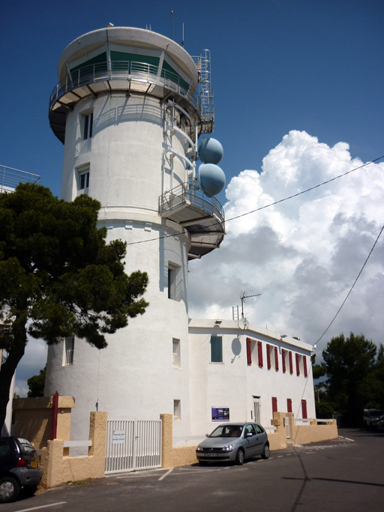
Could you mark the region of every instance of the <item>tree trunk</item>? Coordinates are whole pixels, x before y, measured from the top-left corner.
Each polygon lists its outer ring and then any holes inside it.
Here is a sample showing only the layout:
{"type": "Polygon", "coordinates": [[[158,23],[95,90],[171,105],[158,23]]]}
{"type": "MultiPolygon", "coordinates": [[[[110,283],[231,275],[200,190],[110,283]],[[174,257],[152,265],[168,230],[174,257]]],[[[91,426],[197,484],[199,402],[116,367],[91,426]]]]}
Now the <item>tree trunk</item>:
{"type": "Polygon", "coordinates": [[[15,320],[12,328],[14,339],[11,350],[8,352],[8,356],[5,362],[1,367],[0,372],[0,431],[5,421],[7,405],[9,401],[9,395],[13,376],[20,361],[24,354],[27,341],[25,322],[24,318],[20,317],[15,320]]]}

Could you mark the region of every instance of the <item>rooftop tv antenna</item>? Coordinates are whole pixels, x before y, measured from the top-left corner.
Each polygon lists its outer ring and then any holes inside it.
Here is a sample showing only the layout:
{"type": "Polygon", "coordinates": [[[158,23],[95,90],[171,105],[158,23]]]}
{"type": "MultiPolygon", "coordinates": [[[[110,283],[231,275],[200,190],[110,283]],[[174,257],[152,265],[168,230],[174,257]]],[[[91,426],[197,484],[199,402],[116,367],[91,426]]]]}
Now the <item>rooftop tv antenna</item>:
{"type": "Polygon", "coordinates": [[[246,296],[245,293],[244,291],[240,298],[241,300],[241,316],[243,320],[244,318],[244,303],[245,299],[249,298],[254,297],[260,296],[262,294],[255,294],[246,296]]]}
{"type": "Polygon", "coordinates": [[[174,40],[174,32],[173,17],[174,12],[175,11],[171,10],[171,28],[172,36],[172,40],[174,40]]]}

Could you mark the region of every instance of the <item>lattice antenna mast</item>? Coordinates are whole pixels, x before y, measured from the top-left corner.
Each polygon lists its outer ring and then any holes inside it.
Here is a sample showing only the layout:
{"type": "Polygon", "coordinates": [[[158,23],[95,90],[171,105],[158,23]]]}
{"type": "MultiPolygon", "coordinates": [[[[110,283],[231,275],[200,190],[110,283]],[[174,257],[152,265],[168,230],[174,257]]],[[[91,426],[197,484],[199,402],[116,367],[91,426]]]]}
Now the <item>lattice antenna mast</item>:
{"type": "Polygon", "coordinates": [[[196,66],[199,74],[199,93],[201,112],[201,116],[202,124],[201,129],[202,133],[211,133],[213,129],[214,119],[214,96],[212,88],[211,63],[211,54],[209,49],[203,49],[199,57],[193,57],[196,66]]]}

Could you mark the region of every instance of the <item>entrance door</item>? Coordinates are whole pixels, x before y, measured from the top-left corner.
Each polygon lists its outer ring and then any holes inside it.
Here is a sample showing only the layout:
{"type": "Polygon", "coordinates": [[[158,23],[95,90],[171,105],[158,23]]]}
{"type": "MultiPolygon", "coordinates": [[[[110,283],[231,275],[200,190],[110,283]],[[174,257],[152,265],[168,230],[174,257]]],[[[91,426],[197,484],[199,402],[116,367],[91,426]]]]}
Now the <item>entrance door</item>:
{"type": "Polygon", "coordinates": [[[253,396],[253,412],[254,420],[255,422],[260,424],[260,398],[261,397],[253,396]]]}

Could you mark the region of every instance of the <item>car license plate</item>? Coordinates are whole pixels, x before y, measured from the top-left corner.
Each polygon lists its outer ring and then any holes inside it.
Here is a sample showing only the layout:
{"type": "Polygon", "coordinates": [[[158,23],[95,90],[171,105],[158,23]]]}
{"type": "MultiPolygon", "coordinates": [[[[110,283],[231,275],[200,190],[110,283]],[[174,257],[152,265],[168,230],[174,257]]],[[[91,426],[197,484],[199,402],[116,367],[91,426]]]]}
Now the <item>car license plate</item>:
{"type": "Polygon", "coordinates": [[[215,457],[219,454],[216,453],[205,453],[205,457],[215,457]]]}
{"type": "Polygon", "coordinates": [[[36,461],[31,461],[31,467],[33,468],[37,468],[38,466],[38,462],[36,461]]]}

